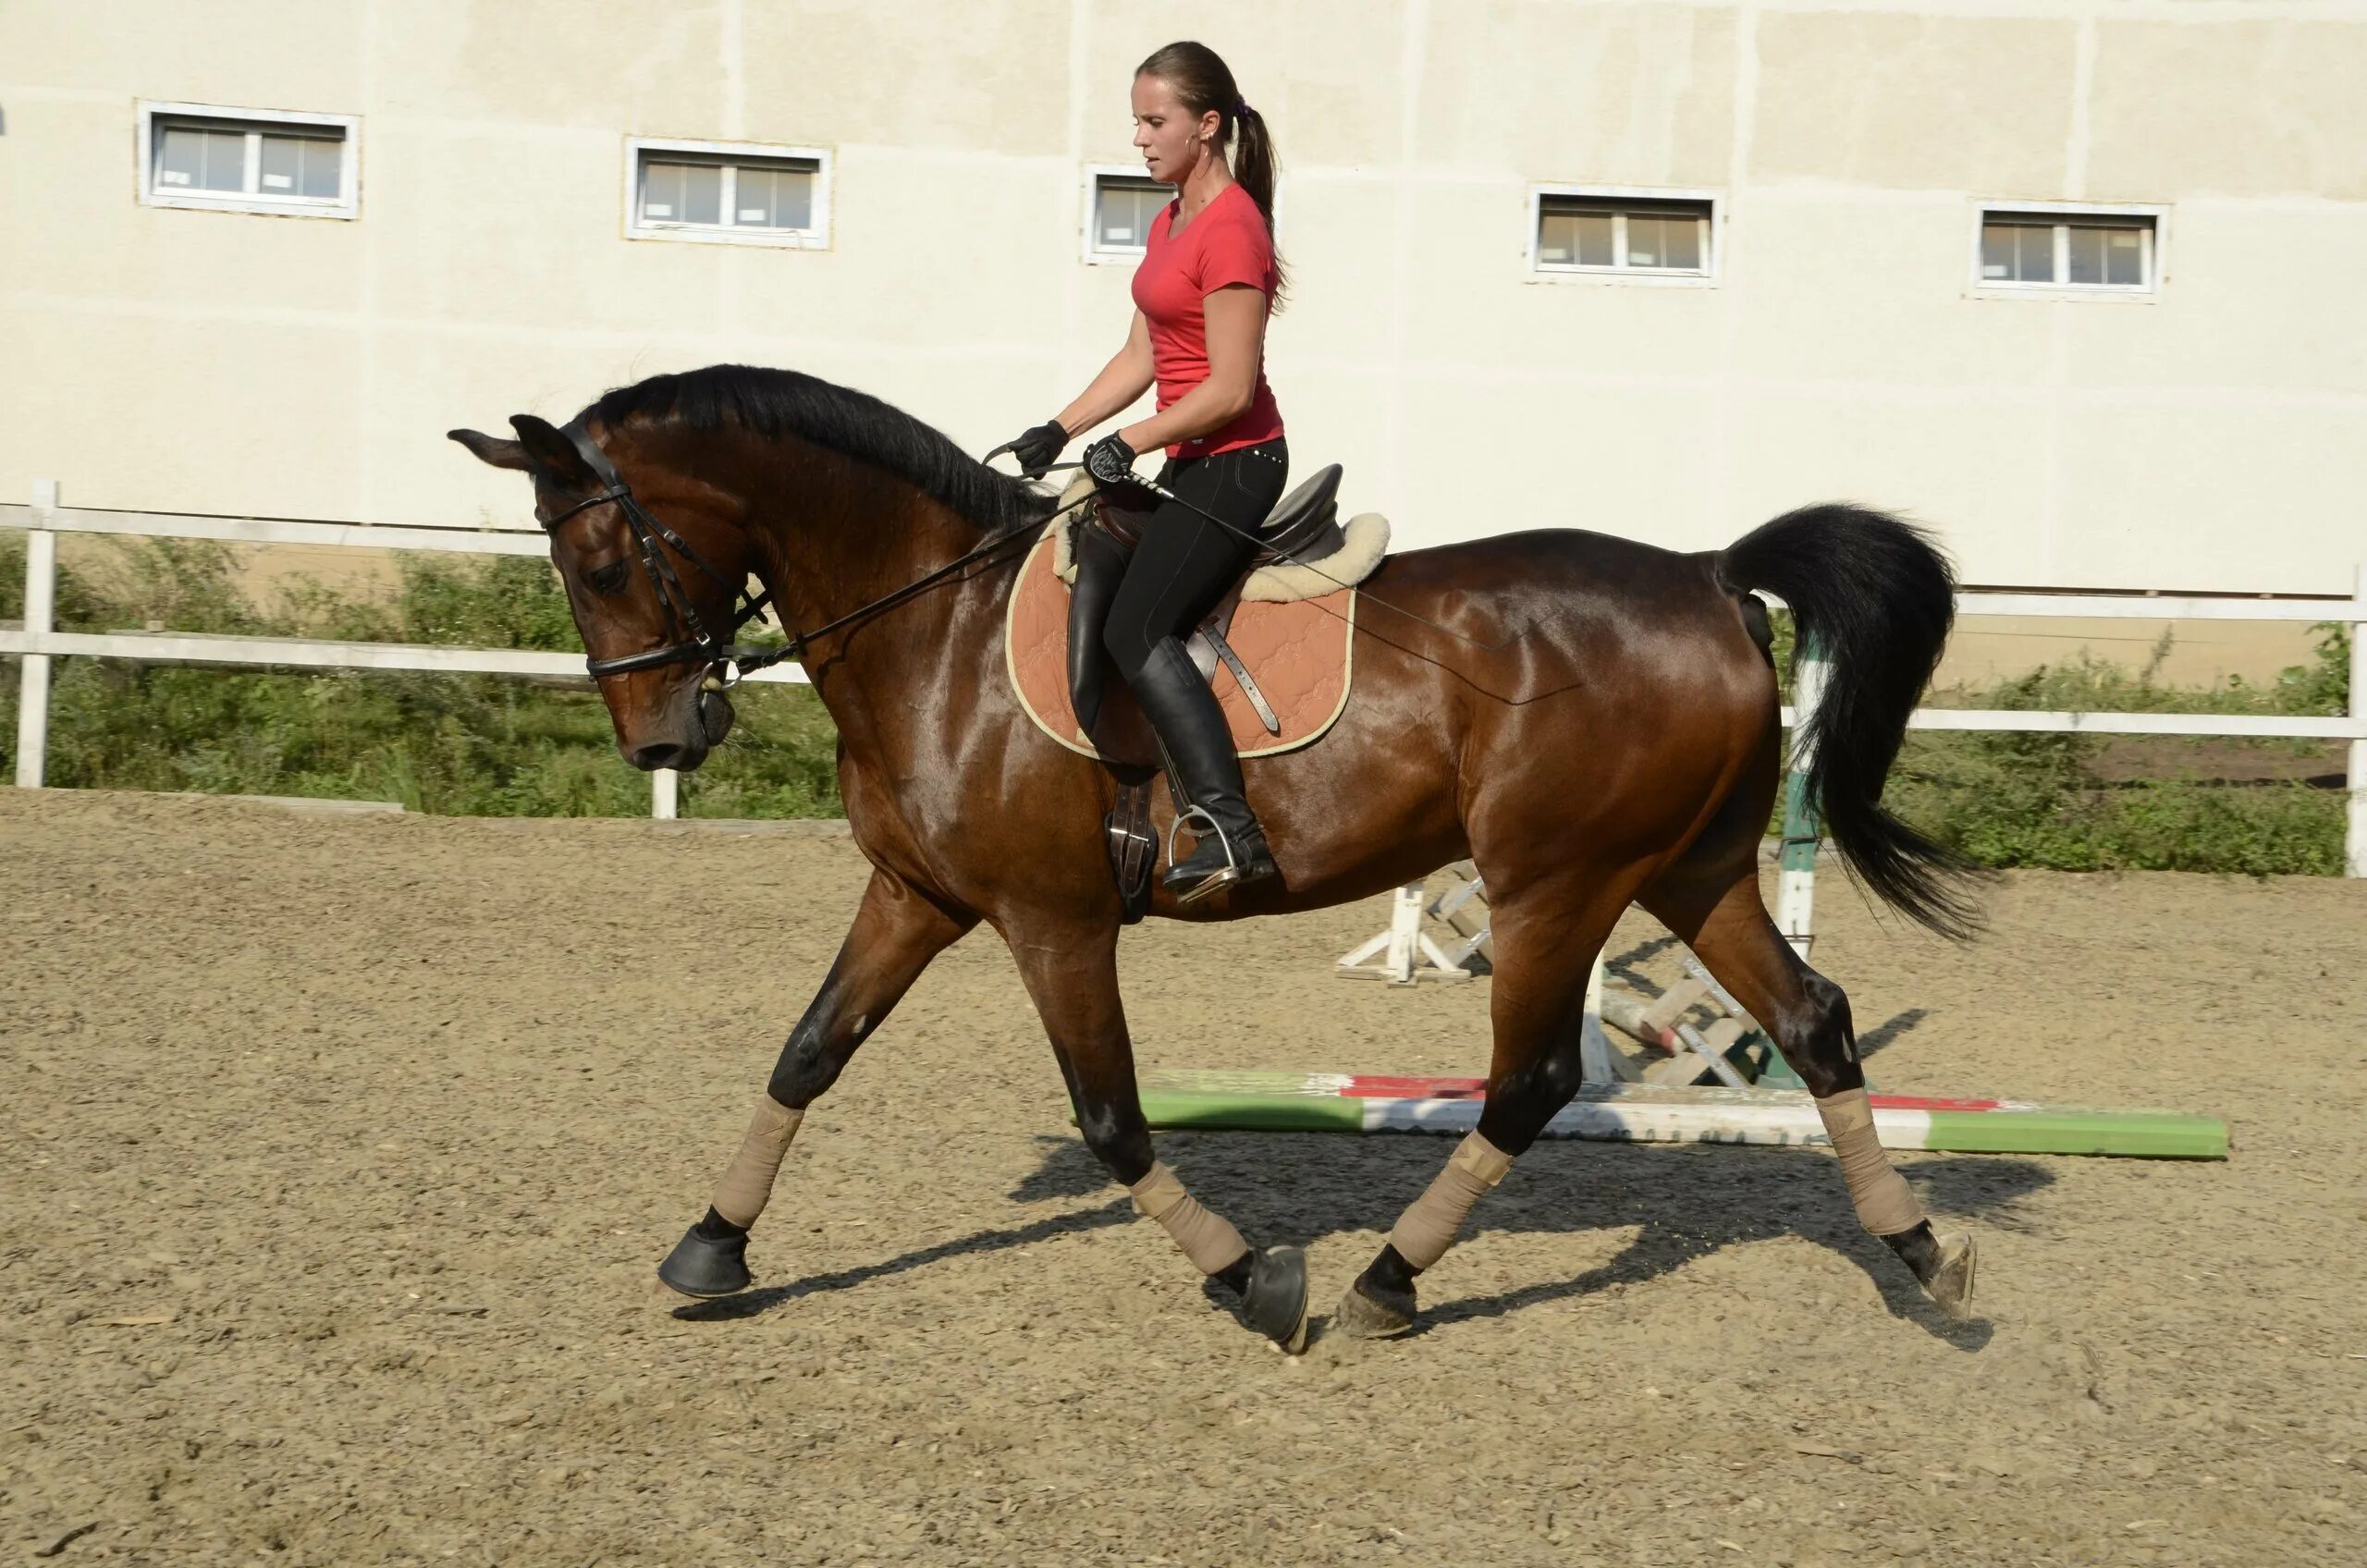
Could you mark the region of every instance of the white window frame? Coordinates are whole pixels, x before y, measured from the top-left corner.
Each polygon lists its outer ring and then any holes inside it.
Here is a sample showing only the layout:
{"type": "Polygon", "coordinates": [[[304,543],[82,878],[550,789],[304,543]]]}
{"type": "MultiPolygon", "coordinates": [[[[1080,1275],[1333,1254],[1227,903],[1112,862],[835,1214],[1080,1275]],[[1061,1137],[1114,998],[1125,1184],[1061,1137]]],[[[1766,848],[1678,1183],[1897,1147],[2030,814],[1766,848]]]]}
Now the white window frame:
{"type": "Polygon", "coordinates": [[[1101,181],[1107,178],[1155,183],[1140,163],[1130,165],[1087,165],[1083,180],[1082,257],[1087,264],[1137,264],[1146,253],[1145,247],[1120,247],[1104,244],[1099,239],[1098,199],[1101,181]]]}
{"type": "MultiPolygon", "coordinates": [[[[1715,190],[1542,184],[1530,187],[1527,205],[1527,222],[1525,250],[1528,281],[1610,283],[1645,287],[1714,288],[1721,280],[1724,249],[1723,239],[1723,199],[1715,190]],[[1550,198],[1572,198],[1612,204],[1622,202],[1692,202],[1705,205],[1702,239],[1708,264],[1701,272],[1627,266],[1619,259],[1611,267],[1541,262],[1539,252],[1544,202],[1550,198]]],[[[1614,226],[1614,258],[1625,258],[1625,216],[1621,214],[1614,226]]]]}
{"type": "Polygon", "coordinates": [[[817,251],[830,249],[834,162],[830,150],[816,147],[634,137],[627,138],[624,163],[624,236],[629,239],[648,239],[817,251]],[[748,228],[642,219],[640,199],[644,161],[654,156],[662,161],[668,153],[687,154],[703,161],[720,161],[726,165],[722,210],[732,213],[733,159],[760,163],[804,162],[814,165],[810,227],[805,229],[748,228]]]}
{"type": "Polygon", "coordinates": [[[221,211],[350,220],[359,217],[361,120],[360,116],[187,103],[141,100],[138,104],[136,180],[140,203],[159,208],[221,211]],[[262,127],[282,125],[301,129],[337,131],[340,139],[339,195],[336,200],[275,197],[257,191],[208,191],[162,187],[156,181],[160,120],[246,134],[248,181],[256,184],[262,127]]]}
{"type": "Polygon", "coordinates": [[[1969,297],[2147,303],[2158,301],[2165,276],[2169,208],[2165,205],[1991,200],[1973,202],[1970,216],[1969,297]],[[2141,286],[2062,282],[2067,271],[2067,227],[2081,216],[2141,221],[2151,224],[2144,250],[2145,279],[2141,286]],[[2039,282],[1989,279],[1982,276],[1983,230],[1992,220],[2009,221],[2025,216],[2055,219],[2055,281],[2039,282]]]}

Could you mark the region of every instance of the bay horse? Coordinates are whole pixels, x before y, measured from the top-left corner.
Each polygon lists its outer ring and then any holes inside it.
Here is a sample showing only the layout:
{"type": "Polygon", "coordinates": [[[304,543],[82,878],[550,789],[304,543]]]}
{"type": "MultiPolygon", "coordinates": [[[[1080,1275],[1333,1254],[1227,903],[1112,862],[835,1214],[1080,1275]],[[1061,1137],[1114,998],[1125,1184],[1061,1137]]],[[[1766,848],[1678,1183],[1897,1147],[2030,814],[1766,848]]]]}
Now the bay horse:
{"type": "MultiPolygon", "coordinates": [[[[1972,1288],[1972,1241],[1937,1235],[1873,1136],[1846,995],[1783,941],[1760,897],[1757,865],[1784,749],[1764,589],[1780,597],[1833,663],[1825,695],[1808,728],[1812,798],[1863,884],[1919,924],[1961,940],[1978,925],[1968,866],[1882,808],[1883,785],[1954,617],[1950,567],[1918,529],[1881,513],[1834,503],[1791,511],[1719,551],[1684,554],[1592,532],[1530,531],[1391,556],[1368,581],[1353,631],[1354,689],[1334,728],[1318,744],[1246,765],[1282,876],[1188,908],[1157,888],[1151,913],[1197,921],[1284,914],[1375,896],[1467,857],[1484,876],[1492,910],[1491,1051],[1481,1119],[1343,1299],[1333,1325],[1367,1336],[1404,1332],[1417,1319],[1416,1280],[1579,1085],[1582,1000],[1592,962],[1631,902],[1663,922],[1769,1032],[1819,1101],[1857,1212],[1941,1305],[1962,1316],[1972,1288]]],[[[1255,1249],[1159,1163],[1140,1102],[1115,956],[1122,907],[1102,839],[1118,783],[1108,766],[1053,742],[1021,709],[1001,647],[1017,559],[1055,507],[1042,489],[974,461],[939,432],[869,396],[794,372],[726,365],[655,377],[605,394],[564,428],[521,414],[512,440],[451,431],[481,460],[527,474],[621,753],[635,767],[695,769],[732,724],[720,663],[750,576],[764,587],[833,721],[845,815],[873,873],[833,966],[785,1045],[710,1207],[659,1268],[666,1284],[701,1298],[747,1289],[746,1243],[799,1122],[935,956],[983,920],[1005,939],[1049,1037],[1085,1144],[1200,1269],[1237,1293],[1244,1320],[1288,1351],[1305,1345],[1307,1286],[1297,1248],[1255,1249]]],[[[1164,840],[1174,805],[1154,790],[1154,826],[1164,840]]]]}

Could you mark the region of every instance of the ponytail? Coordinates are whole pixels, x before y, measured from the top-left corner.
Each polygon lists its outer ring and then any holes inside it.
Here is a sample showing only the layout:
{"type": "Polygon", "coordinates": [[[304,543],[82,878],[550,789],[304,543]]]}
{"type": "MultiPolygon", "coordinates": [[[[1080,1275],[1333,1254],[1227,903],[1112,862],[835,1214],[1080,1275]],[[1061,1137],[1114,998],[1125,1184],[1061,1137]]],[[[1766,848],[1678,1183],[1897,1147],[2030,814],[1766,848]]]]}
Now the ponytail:
{"type": "Polygon", "coordinates": [[[1275,237],[1274,203],[1279,165],[1271,135],[1264,117],[1241,95],[1231,70],[1214,51],[1196,42],[1173,43],[1156,51],[1137,67],[1136,75],[1156,76],[1168,83],[1180,102],[1196,116],[1215,110],[1220,116],[1218,144],[1229,152],[1233,174],[1264,217],[1272,248],[1276,287],[1269,307],[1279,309],[1287,287],[1287,275],[1275,237]]]}
{"type": "Polygon", "coordinates": [[[1243,101],[1229,118],[1237,131],[1232,160],[1233,177],[1252,199],[1265,219],[1272,249],[1276,285],[1273,303],[1278,309],[1287,288],[1287,275],[1274,234],[1274,202],[1279,165],[1270,134],[1262,115],[1243,101]]]}

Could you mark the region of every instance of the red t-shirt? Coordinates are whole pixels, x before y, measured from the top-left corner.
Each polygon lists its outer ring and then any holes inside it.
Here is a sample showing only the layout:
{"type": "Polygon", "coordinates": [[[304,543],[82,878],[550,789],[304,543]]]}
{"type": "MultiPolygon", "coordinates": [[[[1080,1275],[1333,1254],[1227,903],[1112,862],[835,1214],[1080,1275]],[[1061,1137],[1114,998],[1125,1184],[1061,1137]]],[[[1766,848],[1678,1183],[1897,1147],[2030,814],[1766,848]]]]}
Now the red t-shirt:
{"type": "MultiPolygon", "coordinates": [[[[1224,287],[1245,284],[1263,292],[1269,311],[1278,284],[1271,242],[1262,214],[1245,190],[1234,183],[1219,193],[1185,227],[1180,237],[1170,238],[1177,203],[1171,202],[1152,220],[1144,259],[1133,278],[1132,298],[1146,318],[1154,358],[1158,408],[1162,410],[1205,381],[1209,374],[1203,308],[1207,296],[1224,287]]],[[[1224,427],[1168,448],[1170,457],[1200,457],[1257,445],[1283,435],[1282,420],[1260,366],[1250,408],[1224,427]]]]}

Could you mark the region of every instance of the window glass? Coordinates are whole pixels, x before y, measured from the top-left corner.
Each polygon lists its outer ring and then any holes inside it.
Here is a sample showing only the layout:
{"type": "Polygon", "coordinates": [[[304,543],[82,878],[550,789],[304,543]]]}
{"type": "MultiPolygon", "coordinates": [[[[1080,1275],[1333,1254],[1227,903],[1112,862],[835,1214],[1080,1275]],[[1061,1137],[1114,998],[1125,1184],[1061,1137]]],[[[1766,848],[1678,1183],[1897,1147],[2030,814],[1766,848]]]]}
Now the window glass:
{"type": "Polygon", "coordinates": [[[1572,214],[1579,265],[1608,266],[1614,264],[1615,217],[1607,212],[1586,212],[1572,214]]]}
{"type": "Polygon", "coordinates": [[[1171,188],[1150,182],[1105,178],[1098,183],[1098,209],[1093,244],[1099,250],[1130,250],[1146,248],[1152,222],[1171,198],[1171,188]]]}
{"type": "Polygon", "coordinates": [[[2105,280],[2104,259],[2106,230],[2093,227],[2069,226],[2067,231],[2067,281],[2079,285],[2102,285],[2105,280]]]}
{"type": "Polygon", "coordinates": [[[1537,259],[1539,265],[1707,274],[1707,202],[1655,202],[1640,207],[1625,207],[1609,199],[1547,196],[1539,208],[1537,259]]]}
{"type": "Polygon", "coordinates": [[[722,224],[720,166],[652,161],[644,165],[642,216],[648,221],[718,225],[722,224]]]}
{"type": "Polygon", "coordinates": [[[775,174],[768,168],[743,166],[737,169],[732,222],[737,227],[775,227],[775,174]]]}
{"type": "Polygon", "coordinates": [[[260,195],[332,200],[338,196],[342,144],[334,139],[265,133],[261,137],[260,195]]]}
{"type": "Polygon", "coordinates": [[[2054,281],[2054,227],[2031,224],[1985,223],[1982,237],[1982,276],[1985,280],[2047,283],[2054,281]]]}
{"type": "Polygon", "coordinates": [[[156,177],[158,189],[167,190],[182,190],[243,192],[245,141],[243,133],[182,126],[166,126],[164,130],[156,177]]]}
{"type": "Polygon", "coordinates": [[[681,168],[681,209],[679,221],[717,226],[722,222],[721,193],[723,170],[717,165],[684,165],[681,168]]]}
{"type": "Polygon", "coordinates": [[[801,230],[810,227],[811,195],[811,174],[803,169],[743,166],[737,168],[734,222],[736,226],[801,230]]]}
{"type": "Polygon", "coordinates": [[[683,165],[649,162],[644,167],[641,215],[644,221],[676,221],[681,210],[681,190],[683,165]]]}
{"type": "Polygon", "coordinates": [[[1673,269],[1691,271],[1703,271],[1700,239],[1703,224],[1699,220],[1688,216],[1662,219],[1663,265],[1673,269]]]}
{"type": "Polygon", "coordinates": [[[2105,282],[2112,285],[2141,288],[2145,286],[2143,232],[2133,228],[2107,230],[2105,282]]]}

